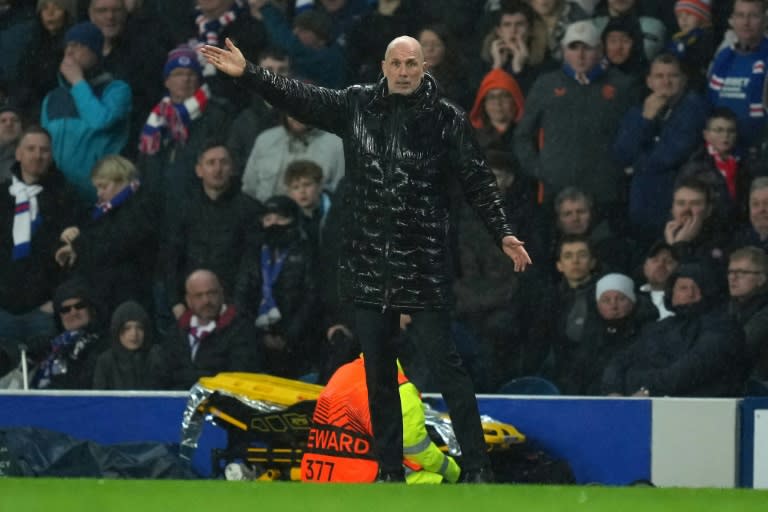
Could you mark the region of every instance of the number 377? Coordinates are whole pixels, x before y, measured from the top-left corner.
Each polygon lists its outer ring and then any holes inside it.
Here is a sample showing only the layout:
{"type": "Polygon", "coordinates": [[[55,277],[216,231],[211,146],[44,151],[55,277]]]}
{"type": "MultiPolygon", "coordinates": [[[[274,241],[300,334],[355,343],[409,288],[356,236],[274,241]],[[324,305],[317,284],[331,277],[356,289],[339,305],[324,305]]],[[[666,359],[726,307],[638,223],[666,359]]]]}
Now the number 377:
{"type": "Polygon", "coordinates": [[[307,459],[306,462],[306,476],[308,480],[322,481],[320,480],[331,481],[332,476],[335,465],[335,463],[326,461],[307,459]]]}

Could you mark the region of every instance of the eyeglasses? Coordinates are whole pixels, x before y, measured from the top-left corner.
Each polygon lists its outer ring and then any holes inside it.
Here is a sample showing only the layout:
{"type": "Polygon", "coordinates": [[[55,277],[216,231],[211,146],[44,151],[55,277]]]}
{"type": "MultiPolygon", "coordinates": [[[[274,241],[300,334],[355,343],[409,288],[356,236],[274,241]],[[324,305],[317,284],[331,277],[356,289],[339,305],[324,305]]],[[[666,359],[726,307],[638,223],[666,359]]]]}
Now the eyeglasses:
{"type": "Polygon", "coordinates": [[[732,276],[741,277],[748,275],[756,275],[763,274],[763,272],[759,271],[748,270],[738,269],[729,269],[727,272],[728,276],[732,276]]]}
{"type": "Polygon", "coordinates": [[[87,304],[81,301],[76,303],[75,303],[68,306],[63,306],[59,309],[61,314],[66,314],[70,312],[74,309],[78,310],[82,310],[86,308],[87,304]]]}

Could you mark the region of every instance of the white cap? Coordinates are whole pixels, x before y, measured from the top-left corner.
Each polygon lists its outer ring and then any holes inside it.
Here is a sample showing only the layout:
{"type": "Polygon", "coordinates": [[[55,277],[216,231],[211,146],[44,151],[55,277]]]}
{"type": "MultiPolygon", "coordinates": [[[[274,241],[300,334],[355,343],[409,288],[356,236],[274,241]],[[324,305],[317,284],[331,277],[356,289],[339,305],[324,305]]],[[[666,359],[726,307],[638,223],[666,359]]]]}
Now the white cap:
{"type": "Polygon", "coordinates": [[[599,300],[602,294],[608,291],[617,291],[623,294],[634,303],[636,302],[636,296],[634,290],[634,284],[633,280],[624,274],[616,273],[610,273],[602,277],[596,284],[596,299],[599,300]]]}
{"type": "Polygon", "coordinates": [[[561,42],[562,46],[565,47],[575,42],[580,42],[591,47],[597,47],[600,43],[600,37],[596,28],[592,21],[588,20],[583,20],[572,23],[568,26],[561,42]]]}

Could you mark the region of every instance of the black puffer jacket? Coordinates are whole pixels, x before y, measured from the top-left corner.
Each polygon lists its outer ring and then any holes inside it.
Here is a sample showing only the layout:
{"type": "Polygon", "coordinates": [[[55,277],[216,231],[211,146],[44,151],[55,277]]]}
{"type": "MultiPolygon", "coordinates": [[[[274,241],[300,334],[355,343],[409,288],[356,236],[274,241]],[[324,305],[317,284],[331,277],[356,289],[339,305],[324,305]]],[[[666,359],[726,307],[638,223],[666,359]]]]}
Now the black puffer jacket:
{"type": "Polygon", "coordinates": [[[458,178],[469,204],[474,207],[499,244],[503,236],[512,234],[494,178],[485,162],[463,111],[439,97],[434,79],[427,74],[418,89],[408,96],[388,94],[384,78],[377,84],[351,86],[343,90],[331,90],[285,78],[249,64],[241,82],[249,85],[269,102],[303,122],[336,134],[344,140],[346,171],[353,190],[344,206],[351,211],[351,222],[346,226],[342,254],[341,286],[343,294],[361,305],[407,309],[446,308],[451,305],[450,266],[448,260],[448,182],[458,178]]]}

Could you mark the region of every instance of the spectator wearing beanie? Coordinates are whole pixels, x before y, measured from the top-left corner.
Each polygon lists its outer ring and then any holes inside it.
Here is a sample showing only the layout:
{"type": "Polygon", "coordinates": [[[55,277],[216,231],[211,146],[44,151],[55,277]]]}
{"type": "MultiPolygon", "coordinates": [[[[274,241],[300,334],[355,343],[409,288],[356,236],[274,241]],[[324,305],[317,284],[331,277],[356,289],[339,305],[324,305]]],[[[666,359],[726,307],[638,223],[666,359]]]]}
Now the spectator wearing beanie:
{"type": "Polygon", "coordinates": [[[201,66],[196,52],[188,46],[180,46],[169,52],[162,70],[166,92],[147,117],[141,132],[139,143],[140,156],[139,161],[151,188],[166,201],[180,193],[185,193],[197,185],[194,170],[198,155],[207,141],[217,138],[228,131],[230,124],[229,114],[231,107],[226,101],[212,95],[209,85],[205,83],[201,66]]]}
{"type": "Polygon", "coordinates": [[[681,63],[682,69],[688,78],[691,89],[701,93],[705,92],[707,87],[706,73],[715,51],[714,33],[712,24],[710,0],[678,0],[675,5],[675,14],[678,22],[679,32],[675,33],[668,44],[667,51],[677,56],[681,63]]]}
{"type": "Polygon", "coordinates": [[[595,298],[598,315],[585,328],[584,342],[577,348],[570,374],[563,384],[563,394],[586,395],[595,395],[600,394],[603,371],[616,355],[631,345],[643,324],[657,319],[657,313],[651,304],[644,301],[639,301],[633,280],[624,274],[610,273],[597,280],[595,298]]]}
{"type": "Polygon", "coordinates": [[[73,26],[65,34],[65,54],[60,67],[60,85],[47,94],[42,104],[41,123],[51,134],[54,160],[69,182],[73,184],[81,198],[88,203],[96,202],[96,192],[90,180],[91,169],[100,158],[110,154],[119,154],[128,141],[129,117],[131,109],[131,90],[126,82],[114,79],[102,69],[102,49],[105,37],[94,23],[84,22],[73,26]]]}
{"type": "Polygon", "coordinates": [[[153,334],[147,312],[137,303],[130,300],[121,304],[112,315],[110,330],[111,347],[97,358],[94,374],[93,388],[105,390],[122,390],[163,389],[162,379],[167,370],[160,345],[154,343],[153,334]]]}
{"type": "Polygon", "coordinates": [[[608,365],[604,373],[601,386],[604,393],[615,395],[693,397],[742,397],[748,369],[743,331],[734,318],[729,316],[724,304],[722,289],[718,280],[720,276],[708,265],[702,262],[682,263],[669,279],[665,296],[667,307],[676,314],[660,321],[647,324],[628,348],[617,355],[608,365]]]}
{"type": "Polygon", "coordinates": [[[52,338],[28,340],[28,354],[36,362],[36,369],[32,371],[30,387],[40,389],[91,389],[96,360],[100,353],[106,349],[100,323],[100,312],[87,282],[79,278],[73,278],[61,284],[54,293],[53,303],[56,319],[61,329],[59,334],[52,338]]]}
{"type": "Polygon", "coordinates": [[[643,50],[643,35],[637,23],[630,17],[619,17],[610,19],[601,34],[601,38],[606,58],[612,66],[639,81],[644,77],[648,66],[648,61],[643,50]]]}
{"type": "Polygon", "coordinates": [[[611,19],[624,17],[637,26],[643,37],[643,48],[646,59],[650,61],[663,49],[666,40],[667,30],[663,22],[656,17],[644,15],[642,6],[643,0],[603,0],[596,9],[593,21],[598,31],[602,32],[611,19]]]}

